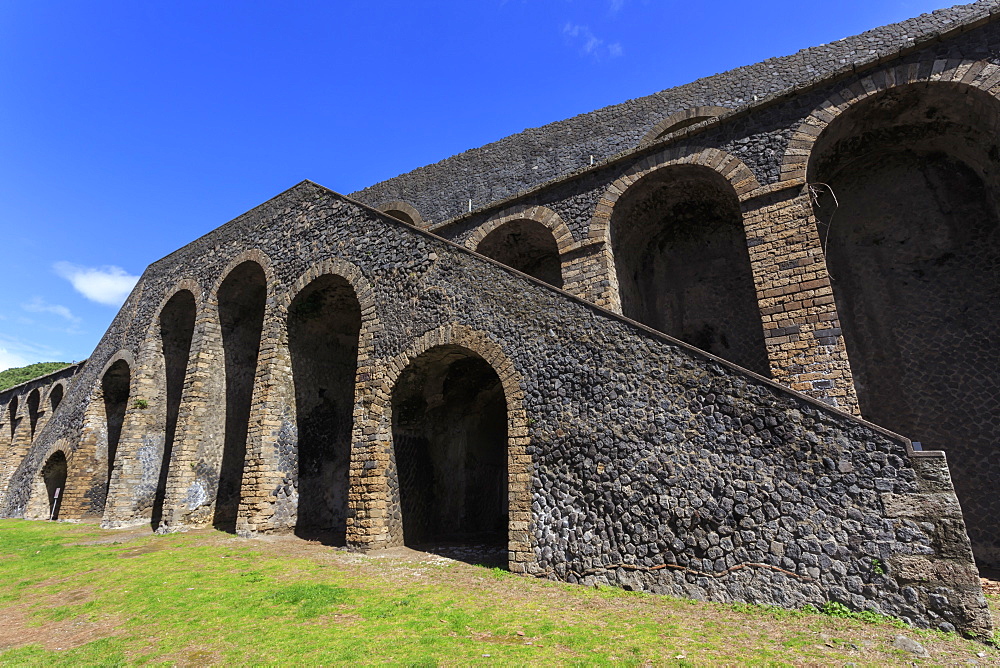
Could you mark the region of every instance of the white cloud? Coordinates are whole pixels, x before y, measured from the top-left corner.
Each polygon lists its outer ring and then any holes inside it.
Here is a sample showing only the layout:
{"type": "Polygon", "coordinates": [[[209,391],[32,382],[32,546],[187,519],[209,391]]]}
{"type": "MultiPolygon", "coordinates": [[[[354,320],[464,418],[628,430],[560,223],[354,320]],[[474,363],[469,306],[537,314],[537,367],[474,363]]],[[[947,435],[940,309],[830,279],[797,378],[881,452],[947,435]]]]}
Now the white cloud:
{"type": "Polygon", "coordinates": [[[35,297],[32,301],[26,304],[22,304],[23,309],[30,312],[41,313],[51,313],[58,315],[75,324],[79,324],[81,319],[73,315],[71,311],[67,307],[60,305],[46,303],[41,297],[35,297]]]}
{"type": "Polygon", "coordinates": [[[585,25],[575,24],[567,22],[564,26],[562,31],[564,35],[580,45],[581,54],[600,59],[604,57],[618,58],[623,54],[621,44],[616,42],[606,46],[603,39],[599,38],[585,25]]]}
{"type": "Polygon", "coordinates": [[[1,371],[11,368],[15,368],[25,366],[30,363],[27,359],[14,353],[9,352],[6,348],[0,347],[0,371],[1,371]]]}
{"type": "Polygon", "coordinates": [[[123,269],[117,266],[85,267],[66,262],[59,262],[54,265],[55,272],[60,276],[70,281],[74,288],[88,299],[103,304],[111,306],[120,306],[138,281],[139,277],[130,275],[123,269]]]}

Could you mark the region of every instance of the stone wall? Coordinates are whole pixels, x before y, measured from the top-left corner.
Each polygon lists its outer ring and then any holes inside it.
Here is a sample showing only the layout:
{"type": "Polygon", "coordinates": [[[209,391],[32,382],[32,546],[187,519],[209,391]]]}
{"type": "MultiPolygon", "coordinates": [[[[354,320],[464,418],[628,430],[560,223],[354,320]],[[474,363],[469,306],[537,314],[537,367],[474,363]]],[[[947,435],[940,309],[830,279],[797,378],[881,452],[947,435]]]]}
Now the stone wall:
{"type": "Polygon", "coordinates": [[[85,362],[79,362],[0,392],[0,506],[2,506],[10,479],[28,451],[35,438],[46,425],[61,402],[74,378],[83,368],[85,362]]]}
{"type": "MultiPolygon", "coordinates": [[[[912,453],[908,441],[719,359],[305,182],[149,267],[53,419],[12,478],[5,515],[39,517],[39,472],[55,448],[66,448],[71,472],[89,446],[85,436],[103,377],[118,360],[130,360],[132,391],[110,484],[105,520],[114,525],[149,522],[152,510],[140,498],[163,474],[155,458],[139,454],[162,440],[166,381],[155,382],[163,354],[156,344],[159,312],[180,289],[192,291],[198,309],[168,468],[162,526],[174,529],[213,522],[212,484],[225,453],[225,370],[218,293],[227,278],[251,261],[266,279],[265,307],[247,435],[237,529],[242,535],[295,529],[297,505],[317,501],[299,496],[295,371],[289,346],[288,311],[299,292],[331,273],[350,283],[360,308],[345,540],[361,550],[405,542],[393,405],[396,382],[430,354],[454,350],[492,366],[507,402],[507,562],[513,571],[576,582],[608,582],[627,587],[721,601],[739,600],[790,606],[833,600],[903,618],[917,625],[977,632],[989,630],[989,617],[942,453],[912,453]]],[[[99,446],[88,452],[98,470],[102,465],[99,446]]]]}
{"type": "Polygon", "coordinates": [[[996,223],[998,172],[993,128],[1000,110],[1000,24],[990,21],[831,80],[813,83],[809,90],[685,130],[585,171],[552,181],[529,192],[429,228],[474,250],[515,221],[533,221],[548,228],[558,249],[564,288],[573,294],[677,336],[842,409],[949,452],[978,561],[984,565],[1000,565],[1000,507],[992,491],[1000,472],[992,453],[1000,433],[1000,374],[988,332],[1000,321],[998,273],[1000,246],[996,223]],[[690,237],[705,233],[727,202],[739,202],[752,285],[740,277],[741,258],[711,255],[711,243],[670,255],[665,230],[680,228],[690,237]],[[739,313],[734,306],[706,310],[689,329],[675,302],[701,293],[700,305],[734,299],[750,315],[741,326],[711,312],[739,313]],[[716,195],[692,197],[695,170],[714,173],[716,195]],[[645,308],[634,308],[636,276],[655,283],[645,308]],[[757,362],[751,353],[758,319],[768,360],[757,362]],[[732,267],[728,275],[711,277],[710,263],[724,261],[732,267]],[[832,279],[827,264],[828,249],[837,267],[832,279]],[[684,195],[666,196],[672,186],[684,195]],[[878,175],[895,164],[892,176],[878,175]]]}

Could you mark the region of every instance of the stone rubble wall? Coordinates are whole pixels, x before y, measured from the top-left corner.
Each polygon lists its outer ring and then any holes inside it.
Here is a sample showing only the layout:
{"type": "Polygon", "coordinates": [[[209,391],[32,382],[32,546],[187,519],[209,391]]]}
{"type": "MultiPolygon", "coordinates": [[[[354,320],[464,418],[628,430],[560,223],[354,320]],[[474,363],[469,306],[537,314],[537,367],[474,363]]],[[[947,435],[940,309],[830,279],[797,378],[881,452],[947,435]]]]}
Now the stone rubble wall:
{"type": "MultiPolygon", "coordinates": [[[[614,312],[622,312],[610,227],[618,198],[646,175],[681,164],[712,168],[727,179],[740,200],[747,243],[772,379],[855,415],[861,415],[854,377],[812,200],[806,184],[806,170],[813,143],[833,119],[874,95],[902,86],[927,87],[945,85],[988,94],[992,100],[1000,99],[1000,23],[992,20],[852,74],[813,84],[811,89],[742,114],[692,128],[579,173],[556,179],[526,193],[430,227],[431,231],[474,250],[484,236],[506,222],[527,218],[545,224],[557,239],[565,290],[614,312]]],[[[981,405],[966,407],[972,417],[960,434],[946,440],[961,491],[966,517],[975,534],[977,555],[983,565],[1000,564],[1000,504],[989,481],[1000,477],[992,452],[999,434],[998,396],[984,393],[981,405]]],[[[967,345],[986,359],[991,355],[987,337],[970,336],[967,345]]],[[[955,410],[924,397],[919,410],[929,416],[955,410]]],[[[942,305],[937,312],[941,318],[962,318],[965,307],[942,305]]],[[[907,434],[919,440],[920,433],[907,434]]]]}
{"type": "MultiPolygon", "coordinates": [[[[321,273],[336,273],[352,283],[363,311],[356,392],[347,541],[360,550],[400,543],[401,529],[393,505],[394,476],[390,398],[394,380],[411,359],[438,344],[460,345],[482,356],[500,376],[508,404],[510,501],[509,564],[512,571],[585,584],[605,582],[624,587],[718,601],[746,601],[796,607],[832,600],[902,618],[918,626],[983,633],[990,630],[989,616],[943,453],[912,451],[907,440],[615,315],[305,181],[149,267],[54,415],[11,478],[4,516],[38,516],[38,472],[53,450],[64,447],[72,470],[88,447],[85,436],[102,374],[117,359],[130,359],[133,372],[130,401],[104,517],[112,526],[149,521],[143,489],[160,471],[134,465],[142,448],[157,440],[162,389],[155,387],[159,357],[150,339],[159,310],[178,289],[195,290],[198,314],[168,485],[165,518],[173,529],[208,523],[211,495],[198,495],[199,466],[219,456],[217,386],[222,382],[215,292],[228,271],[246,260],[260,263],[267,277],[267,304],[251,417],[238,529],[243,535],[292,529],[288,482],[293,474],[294,395],[290,393],[286,309],[295,292],[321,273]]],[[[84,455],[99,464],[99,450],[84,455]]]]}

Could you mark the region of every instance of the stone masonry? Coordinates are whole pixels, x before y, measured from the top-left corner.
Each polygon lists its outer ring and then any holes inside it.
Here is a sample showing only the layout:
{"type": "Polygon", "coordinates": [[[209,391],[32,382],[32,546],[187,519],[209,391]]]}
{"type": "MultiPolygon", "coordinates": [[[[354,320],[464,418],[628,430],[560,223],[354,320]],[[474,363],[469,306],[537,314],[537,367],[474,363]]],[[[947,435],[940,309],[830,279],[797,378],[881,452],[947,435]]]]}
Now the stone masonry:
{"type": "Polygon", "coordinates": [[[899,617],[917,626],[986,634],[991,627],[975,564],[1000,565],[1000,507],[992,491],[1000,475],[1000,368],[990,337],[1000,319],[1000,145],[1000,24],[997,4],[982,2],[946,10],[525,133],[366,189],[351,199],[306,181],[149,266],[88,362],[2,393],[0,511],[7,517],[48,518],[61,484],[59,517],[168,531],[208,525],[243,535],[289,531],[360,550],[461,542],[501,546],[511,571],[583,584],[602,583],[699,599],[800,606],[831,601],[899,617]],[[447,202],[472,196],[480,207],[465,213],[447,202]]]}

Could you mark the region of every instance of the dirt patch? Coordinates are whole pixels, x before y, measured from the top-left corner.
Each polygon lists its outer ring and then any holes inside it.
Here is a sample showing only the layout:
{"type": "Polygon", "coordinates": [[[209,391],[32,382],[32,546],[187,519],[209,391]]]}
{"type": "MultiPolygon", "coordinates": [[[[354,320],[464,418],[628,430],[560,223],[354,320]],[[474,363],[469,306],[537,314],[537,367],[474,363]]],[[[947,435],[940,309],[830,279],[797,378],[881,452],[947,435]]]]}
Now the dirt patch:
{"type": "Polygon", "coordinates": [[[93,599],[92,591],[77,588],[64,591],[44,598],[41,605],[20,604],[3,609],[3,622],[0,626],[0,651],[37,644],[51,651],[73,649],[99,639],[110,637],[118,633],[122,621],[116,618],[92,620],[83,615],[68,619],[56,621],[43,620],[34,615],[35,611],[85,603],[93,599]]]}

